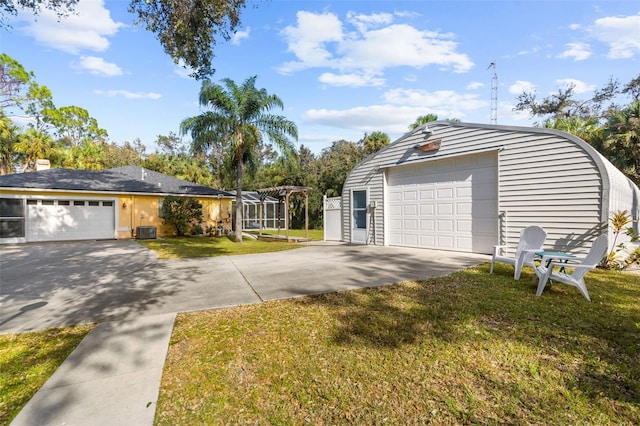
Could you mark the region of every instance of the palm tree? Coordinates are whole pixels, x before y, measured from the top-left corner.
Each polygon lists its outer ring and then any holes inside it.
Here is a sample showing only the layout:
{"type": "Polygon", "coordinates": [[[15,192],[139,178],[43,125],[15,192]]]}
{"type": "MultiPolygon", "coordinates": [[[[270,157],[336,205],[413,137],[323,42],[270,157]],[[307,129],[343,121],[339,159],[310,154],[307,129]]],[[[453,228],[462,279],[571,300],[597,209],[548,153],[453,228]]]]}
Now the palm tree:
{"type": "Polygon", "coordinates": [[[18,142],[15,144],[14,148],[17,153],[23,154],[24,158],[24,163],[22,172],[26,172],[29,168],[33,169],[35,165],[36,160],[41,159],[48,159],[54,152],[54,142],[51,136],[45,132],[34,128],[29,128],[24,134],[20,135],[18,142]]]}
{"type": "Polygon", "coordinates": [[[409,129],[412,131],[421,126],[429,122],[436,121],[438,120],[438,116],[435,114],[428,113],[430,114],[422,115],[424,116],[419,116],[414,123],[409,126],[409,129]]]}
{"type": "Polygon", "coordinates": [[[369,155],[373,153],[378,151],[389,144],[390,140],[389,136],[385,133],[380,131],[375,131],[368,135],[366,133],[365,136],[361,142],[361,146],[363,150],[365,155],[369,155]]]}
{"type": "Polygon", "coordinates": [[[196,152],[212,150],[221,151],[235,172],[236,183],[235,230],[236,242],[242,242],[242,189],[244,168],[255,164],[258,157],[258,150],[265,135],[285,156],[293,151],[293,146],[288,136],[294,137],[297,141],[297,128],[295,123],[282,116],[268,113],[275,107],[283,109],[283,102],[278,96],[270,94],[264,88],[258,90],[255,86],[257,75],[246,79],[239,87],[232,79],[222,79],[222,86],[208,81],[203,81],[199,96],[199,105],[210,109],[197,116],[188,118],[181,123],[182,135],[190,133],[192,138],[192,149],[196,152]]]}
{"type": "Polygon", "coordinates": [[[546,119],[542,124],[542,127],[560,130],[574,135],[595,146],[597,145],[597,141],[601,136],[603,130],[597,118],[595,117],[584,118],[578,117],[570,117],[566,118],[560,117],[546,119]]]}
{"type": "Polygon", "coordinates": [[[635,100],[627,108],[614,112],[608,119],[603,140],[603,148],[610,154],[609,159],[621,170],[636,183],[640,182],[640,100],[635,100]]]}
{"type": "Polygon", "coordinates": [[[0,175],[5,175],[13,172],[13,163],[15,155],[15,145],[18,139],[19,129],[0,109],[0,175]]]}

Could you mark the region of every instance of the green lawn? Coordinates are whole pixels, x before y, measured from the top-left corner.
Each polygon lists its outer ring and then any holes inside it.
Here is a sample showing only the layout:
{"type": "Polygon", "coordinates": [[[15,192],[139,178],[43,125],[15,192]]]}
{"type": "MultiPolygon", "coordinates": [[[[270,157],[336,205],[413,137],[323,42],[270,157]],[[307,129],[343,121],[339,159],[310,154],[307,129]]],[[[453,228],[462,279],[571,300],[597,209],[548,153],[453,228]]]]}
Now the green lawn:
{"type": "Polygon", "coordinates": [[[497,264],[495,275],[488,275],[488,263],[446,277],[391,286],[264,303],[232,309],[179,315],[172,337],[164,372],[156,418],[156,424],[521,424],[640,424],[640,275],[597,269],[586,276],[593,302],[586,301],[575,288],[555,284],[539,298],[535,297],[536,283],[531,283],[532,269],[526,269],[520,281],[513,281],[511,267],[497,264]]]}
{"type": "MultiPolygon", "coordinates": [[[[313,241],[322,241],[324,238],[324,231],[321,229],[308,229],[308,237],[313,241]]],[[[306,234],[304,229],[301,230],[297,229],[289,229],[289,236],[298,237],[305,237],[306,234]]],[[[274,235],[278,235],[278,230],[263,230],[261,234],[274,235]]],[[[286,231],[282,228],[280,231],[280,235],[284,236],[286,231]]],[[[259,232],[255,230],[248,231],[253,234],[258,235],[259,232]]]]}
{"type": "Polygon", "coordinates": [[[62,329],[50,329],[38,332],[17,334],[0,335],[0,425],[7,425],[76,347],[93,326],[82,326],[62,329]]]}
{"type": "Polygon", "coordinates": [[[241,244],[236,243],[231,237],[208,237],[201,236],[195,237],[168,238],[153,240],[138,240],[139,243],[152,250],[156,251],[161,259],[176,258],[190,258],[235,255],[272,252],[294,249],[302,246],[296,243],[278,242],[269,242],[254,240],[250,238],[244,238],[241,244]]]}

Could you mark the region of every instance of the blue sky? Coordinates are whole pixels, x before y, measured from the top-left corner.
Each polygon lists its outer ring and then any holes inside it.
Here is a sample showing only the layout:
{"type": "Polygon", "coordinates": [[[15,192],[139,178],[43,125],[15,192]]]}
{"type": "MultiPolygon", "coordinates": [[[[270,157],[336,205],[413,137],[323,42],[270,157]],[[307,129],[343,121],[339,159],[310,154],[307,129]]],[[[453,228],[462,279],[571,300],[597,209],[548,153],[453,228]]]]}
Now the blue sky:
{"type": "MultiPolygon", "coordinates": [[[[216,71],[213,82],[228,77],[240,83],[249,76],[258,75],[257,85],[281,97],[285,106],[284,115],[298,124],[299,142],[317,153],[337,139],[359,140],[365,132],[384,131],[395,141],[420,114],[435,113],[442,119],[454,117],[466,122],[489,123],[492,70],[486,67],[495,60],[498,77],[498,124],[531,126],[530,117],[512,112],[518,94],[527,89],[542,98],[573,82],[579,97],[586,97],[613,77],[625,84],[640,73],[640,3],[634,1],[327,1],[250,0],[242,16],[242,24],[232,41],[218,43],[213,64],[216,71]]],[[[35,20],[31,14],[21,14],[12,21],[13,29],[0,32],[0,48],[36,74],[36,81],[51,88],[56,106],[76,105],[85,108],[109,134],[109,140],[120,143],[140,138],[151,152],[156,136],[178,131],[181,120],[200,113],[197,101],[200,83],[192,79],[164,53],[154,35],[133,24],[134,16],[127,12],[128,0],[80,0],[76,14],[58,23],[55,15],[44,12],[35,20]]]]}

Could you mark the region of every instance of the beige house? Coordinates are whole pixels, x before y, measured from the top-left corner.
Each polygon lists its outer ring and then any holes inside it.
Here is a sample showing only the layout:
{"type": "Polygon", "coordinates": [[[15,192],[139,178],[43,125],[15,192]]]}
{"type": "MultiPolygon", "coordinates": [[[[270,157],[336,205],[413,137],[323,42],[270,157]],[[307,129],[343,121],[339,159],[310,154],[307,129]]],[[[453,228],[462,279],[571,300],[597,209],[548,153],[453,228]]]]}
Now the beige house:
{"type": "Polygon", "coordinates": [[[0,176],[0,243],[11,243],[97,239],[149,238],[175,235],[174,228],[162,223],[162,204],[165,197],[170,195],[195,198],[202,204],[203,216],[202,228],[226,234],[231,230],[232,194],[172,177],[137,166],[128,166],[100,171],[53,169],[0,176]]]}

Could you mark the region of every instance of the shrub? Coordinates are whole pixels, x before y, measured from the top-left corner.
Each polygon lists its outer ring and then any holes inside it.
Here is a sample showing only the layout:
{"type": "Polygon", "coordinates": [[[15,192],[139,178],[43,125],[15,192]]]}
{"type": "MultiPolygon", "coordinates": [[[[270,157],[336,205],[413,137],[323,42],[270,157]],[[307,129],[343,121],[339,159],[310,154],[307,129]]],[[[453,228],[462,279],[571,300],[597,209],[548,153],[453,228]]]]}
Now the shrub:
{"type": "Polygon", "coordinates": [[[171,196],[167,196],[163,202],[163,223],[174,227],[178,236],[182,236],[186,235],[188,231],[192,232],[195,226],[200,227],[200,234],[202,230],[199,224],[202,220],[203,216],[201,203],[192,198],[171,196]]]}

